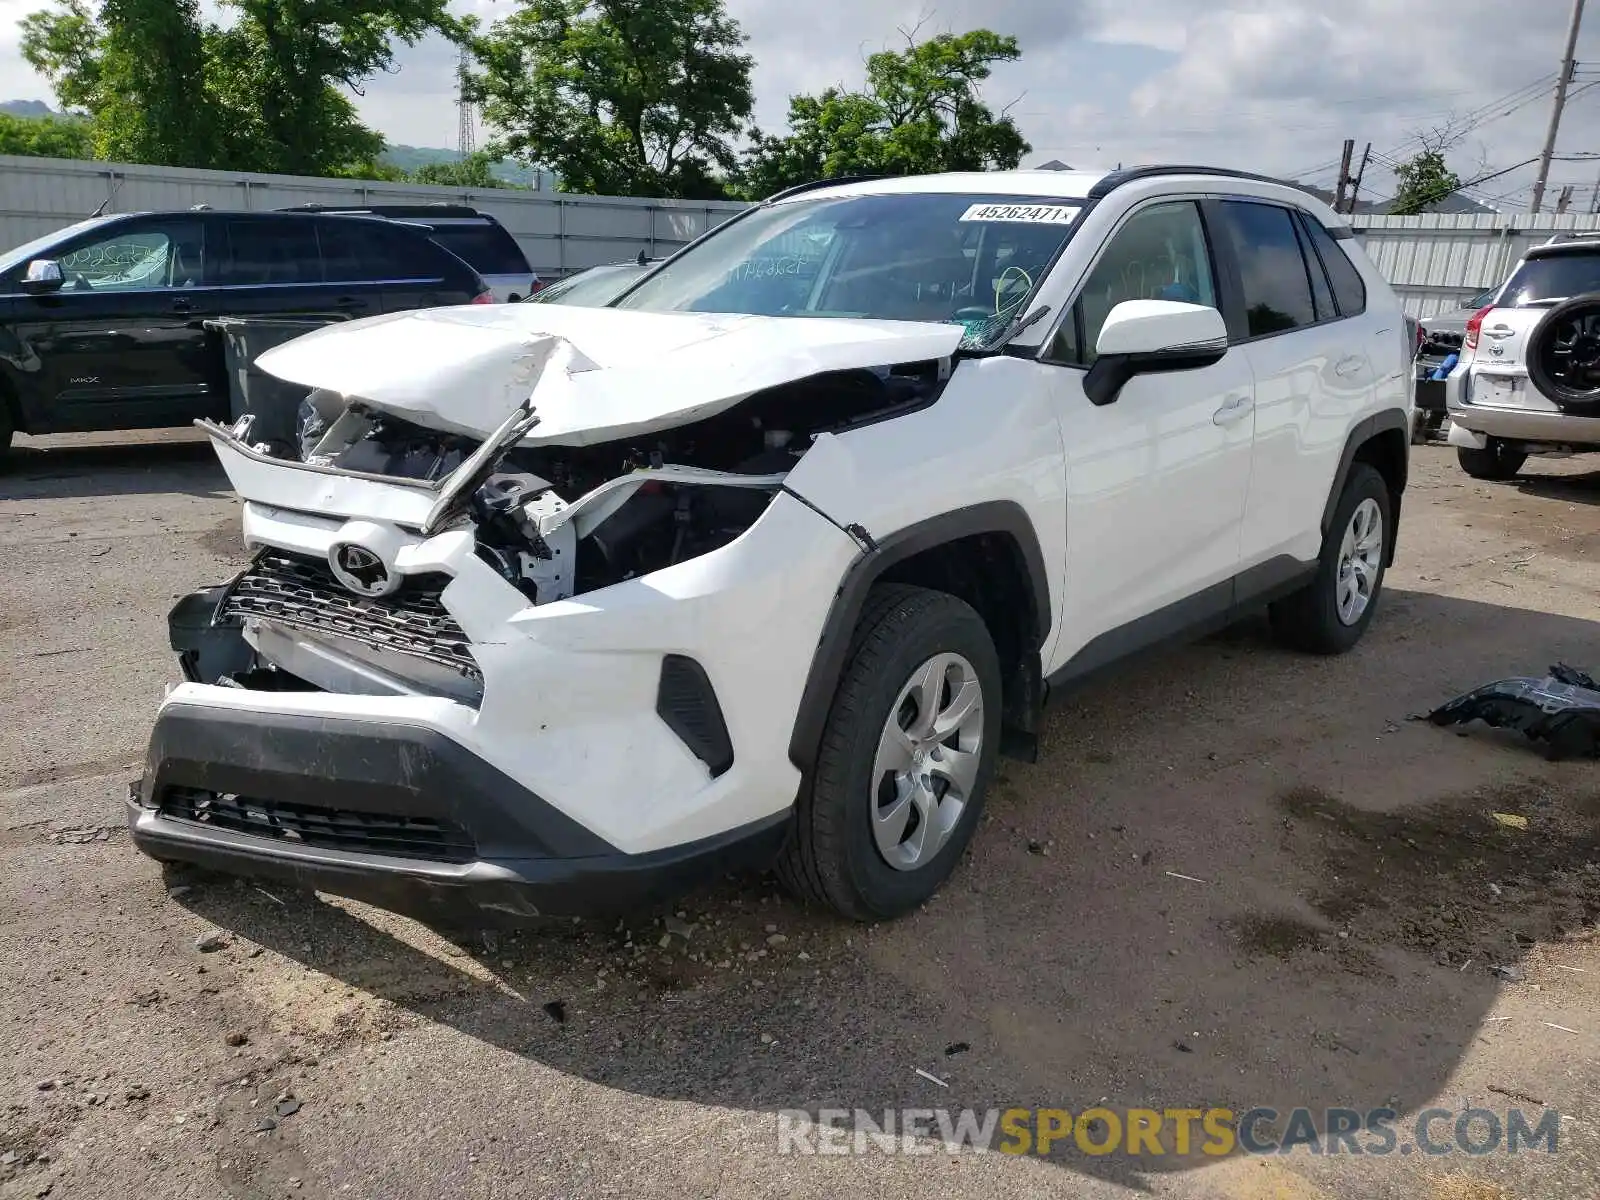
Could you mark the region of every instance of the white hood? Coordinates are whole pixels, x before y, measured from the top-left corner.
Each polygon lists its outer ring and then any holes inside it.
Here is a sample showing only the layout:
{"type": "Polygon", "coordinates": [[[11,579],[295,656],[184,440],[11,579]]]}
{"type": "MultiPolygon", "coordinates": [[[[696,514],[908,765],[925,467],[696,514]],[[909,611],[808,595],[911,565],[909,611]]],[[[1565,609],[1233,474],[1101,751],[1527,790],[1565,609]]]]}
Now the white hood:
{"type": "Polygon", "coordinates": [[[523,444],[591,444],[679,425],[713,414],[762,389],[823,372],[942,358],[954,353],[965,331],[960,325],[829,318],[794,318],[642,311],[523,303],[420,310],[325,327],[269,351],[258,360],[259,368],[291,383],[326,389],[433,429],[485,438],[532,392],[541,422],[523,444]],[[552,360],[552,341],[566,344],[552,360]]]}

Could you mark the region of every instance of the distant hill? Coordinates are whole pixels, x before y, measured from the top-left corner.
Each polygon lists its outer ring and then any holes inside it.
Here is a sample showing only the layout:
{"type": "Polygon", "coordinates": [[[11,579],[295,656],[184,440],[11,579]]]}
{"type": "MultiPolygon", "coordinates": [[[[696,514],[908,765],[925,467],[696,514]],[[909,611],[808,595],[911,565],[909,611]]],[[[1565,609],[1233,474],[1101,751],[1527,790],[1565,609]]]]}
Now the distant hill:
{"type": "MultiPolygon", "coordinates": [[[[409,172],[429,164],[458,162],[461,156],[457,151],[440,148],[417,147],[406,145],[388,145],[379,160],[409,172]]],[[[497,179],[524,187],[538,187],[545,190],[554,189],[554,175],[507,160],[502,160],[491,169],[497,179]]]]}
{"type": "Polygon", "coordinates": [[[44,117],[58,115],[44,102],[36,100],[11,100],[0,102],[0,112],[19,117],[44,117]]]}

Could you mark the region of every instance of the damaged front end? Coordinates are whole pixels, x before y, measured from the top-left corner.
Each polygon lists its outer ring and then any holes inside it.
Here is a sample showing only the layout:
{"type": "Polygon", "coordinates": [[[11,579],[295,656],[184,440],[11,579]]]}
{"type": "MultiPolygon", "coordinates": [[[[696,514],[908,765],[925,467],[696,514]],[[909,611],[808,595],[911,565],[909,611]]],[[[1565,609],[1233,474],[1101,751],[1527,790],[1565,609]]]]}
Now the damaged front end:
{"type": "MultiPolygon", "coordinates": [[[[171,612],[170,633],[187,681],[167,694],[129,812],[136,842],[151,855],[284,879],[422,914],[461,899],[475,920],[584,912],[646,900],[720,865],[771,853],[801,780],[786,747],[834,589],[794,586],[795,578],[839,580],[864,550],[860,538],[786,487],[794,467],[822,439],[933,403],[951,374],[950,353],[873,362],[890,345],[920,353],[954,348],[955,335],[915,329],[897,338],[866,329],[865,341],[703,381],[698,398],[676,375],[630,408],[606,368],[562,335],[540,332],[504,350],[498,371],[516,397],[493,414],[465,402],[449,415],[442,367],[425,390],[390,365],[396,388],[364,387],[348,369],[328,389],[307,369],[308,412],[299,459],[279,458],[250,443],[248,427],[202,423],[242,504],[249,566],[231,581],[184,598],[171,612]]],[[[701,321],[689,333],[707,338],[727,332],[701,321]]]]}

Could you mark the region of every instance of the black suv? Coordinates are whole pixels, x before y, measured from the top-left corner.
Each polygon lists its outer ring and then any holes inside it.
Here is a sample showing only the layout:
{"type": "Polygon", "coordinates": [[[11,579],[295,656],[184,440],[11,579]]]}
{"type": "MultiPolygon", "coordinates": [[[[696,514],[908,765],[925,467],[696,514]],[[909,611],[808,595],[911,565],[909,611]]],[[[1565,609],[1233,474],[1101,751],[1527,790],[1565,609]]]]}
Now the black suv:
{"type": "Polygon", "coordinates": [[[205,322],[218,317],[293,317],[334,321],[424,307],[492,302],[493,296],[477,272],[416,229],[382,220],[309,214],[200,211],[116,215],[92,218],[0,255],[0,453],[9,445],[14,429],[31,434],[175,426],[203,417],[228,419],[229,393],[220,335],[206,331],[205,322]]]}

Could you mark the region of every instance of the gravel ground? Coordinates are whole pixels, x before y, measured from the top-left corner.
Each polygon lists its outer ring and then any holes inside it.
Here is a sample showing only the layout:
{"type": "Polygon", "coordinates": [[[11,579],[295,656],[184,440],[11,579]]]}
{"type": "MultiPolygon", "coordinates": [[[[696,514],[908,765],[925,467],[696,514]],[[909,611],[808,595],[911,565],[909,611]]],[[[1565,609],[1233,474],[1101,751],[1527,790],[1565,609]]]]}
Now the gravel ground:
{"type": "Polygon", "coordinates": [[[1550,764],[1517,740],[1478,730],[1463,738],[1406,719],[1471,686],[1561,660],[1600,669],[1600,476],[1593,459],[1536,464],[1513,486],[1469,481],[1442,446],[1417,449],[1397,563],[1371,634],[1351,656],[1318,661],[1276,650],[1256,621],[1184,650],[1150,655],[1049,710],[1037,765],[1005,764],[970,859],[928,909],[888,927],[861,929],[797,907],[766,878],[734,879],[625,924],[562,923],[513,935],[444,934],[356,904],[216,878],[164,876],[128,843],[119,811],[163,687],[177,679],[164,619],[176,596],[239,566],[238,507],[205,447],[184,434],[27,441],[0,475],[0,711],[0,872],[7,899],[0,925],[0,1197],[995,1196],[1592,1198],[1600,1186],[1600,772],[1593,763],[1550,764]],[[1231,1158],[968,1154],[779,1156],[776,1112],[794,1108],[1090,1106],[1397,1107],[1405,1125],[1427,1106],[1563,1113],[1558,1153],[1231,1158]]]}

